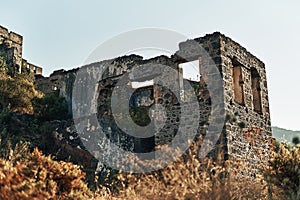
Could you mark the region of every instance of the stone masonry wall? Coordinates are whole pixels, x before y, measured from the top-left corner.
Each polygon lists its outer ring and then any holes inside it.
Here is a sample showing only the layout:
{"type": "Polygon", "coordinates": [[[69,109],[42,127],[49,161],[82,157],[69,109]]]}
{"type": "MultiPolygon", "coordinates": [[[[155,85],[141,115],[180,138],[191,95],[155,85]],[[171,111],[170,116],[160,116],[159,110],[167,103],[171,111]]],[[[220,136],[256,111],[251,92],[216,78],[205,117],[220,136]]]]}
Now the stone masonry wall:
{"type": "Polygon", "coordinates": [[[23,43],[23,37],[20,35],[14,32],[9,31],[7,28],[0,26],[0,56],[4,58],[8,66],[8,70],[11,75],[15,74],[16,73],[21,73],[22,69],[22,68],[27,70],[32,76],[39,74],[40,76],[42,73],[42,67],[37,66],[30,63],[22,57],[23,43]]]}
{"type": "Polygon", "coordinates": [[[266,72],[264,63],[250,53],[244,48],[229,38],[221,36],[221,48],[222,54],[221,56],[223,69],[225,90],[225,98],[227,117],[230,118],[226,125],[226,129],[228,141],[228,149],[230,156],[248,163],[251,167],[246,168],[250,171],[244,173],[254,176],[258,173],[257,167],[262,163],[267,163],[272,148],[271,135],[271,126],[268,93],[266,72]],[[233,71],[233,67],[238,65],[241,67],[241,87],[243,87],[244,95],[244,105],[241,105],[234,100],[233,71]],[[257,87],[260,98],[260,102],[256,102],[253,92],[257,89],[253,87],[257,87]],[[257,71],[259,76],[259,81],[256,86],[253,82],[256,78],[252,71],[257,71]],[[261,109],[255,111],[255,104],[260,104],[261,109]]]}
{"type": "Polygon", "coordinates": [[[6,44],[4,45],[8,48],[13,48],[14,53],[14,61],[17,66],[18,64],[17,72],[19,73],[21,72],[22,60],[22,52],[23,38],[22,36],[18,34],[13,32],[9,32],[8,29],[4,28],[5,27],[0,26],[0,44],[6,44]]]}
{"type": "MultiPolygon", "coordinates": [[[[271,126],[269,109],[267,84],[265,67],[263,63],[244,48],[229,38],[217,32],[209,35],[180,43],[178,52],[170,57],[162,56],[146,60],[139,56],[133,55],[95,63],[89,65],[96,68],[104,65],[108,67],[101,78],[98,87],[97,112],[98,120],[110,140],[127,150],[138,152],[146,152],[153,151],[157,145],[162,145],[170,143],[178,131],[179,124],[185,124],[184,131],[189,132],[193,127],[190,123],[192,116],[181,119],[180,109],[193,111],[194,108],[183,103],[180,104],[174,93],[161,85],[156,84],[136,89],[130,101],[130,110],[131,118],[138,124],[144,126],[152,120],[151,115],[156,116],[155,120],[159,123],[164,123],[163,127],[158,130],[153,138],[137,139],[128,135],[117,126],[112,115],[111,106],[111,98],[112,92],[121,77],[130,72],[140,65],[149,65],[149,71],[153,65],[161,64],[175,70],[173,77],[162,77],[161,79],[181,86],[182,82],[178,66],[182,63],[198,60],[200,73],[200,82],[187,81],[192,87],[198,100],[200,117],[198,127],[198,136],[213,137],[213,133],[219,129],[211,122],[218,122],[223,128],[217,143],[208,155],[220,161],[231,160],[243,160],[249,165],[249,170],[244,173],[255,176],[258,169],[258,164],[267,161],[271,148],[270,138],[271,134],[271,126]],[[200,44],[209,54],[198,55],[193,46],[193,42],[200,44]],[[220,87],[209,90],[207,83],[219,84],[216,75],[221,77],[220,87]],[[152,105],[160,105],[163,109],[151,113],[152,105]],[[213,108],[211,107],[213,102],[220,102],[213,108]],[[213,66],[217,67],[216,71],[212,70],[213,66]],[[181,55],[185,55],[183,60],[181,55]]],[[[60,90],[61,94],[68,99],[70,111],[72,107],[72,93],[73,85],[77,75],[78,69],[68,71],[59,71],[54,73],[48,78],[40,77],[36,79],[37,87],[47,94],[53,90],[60,90]]],[[[145,77],[138,73],[136,77],[143,77],[136,81],[135,76],[124,84],[130,85],[135,81],[141,82],[147,80],[151,80],[151,77],[145,77]]],[[[186,82],[182,89],[188,95],[186,82]]]]}

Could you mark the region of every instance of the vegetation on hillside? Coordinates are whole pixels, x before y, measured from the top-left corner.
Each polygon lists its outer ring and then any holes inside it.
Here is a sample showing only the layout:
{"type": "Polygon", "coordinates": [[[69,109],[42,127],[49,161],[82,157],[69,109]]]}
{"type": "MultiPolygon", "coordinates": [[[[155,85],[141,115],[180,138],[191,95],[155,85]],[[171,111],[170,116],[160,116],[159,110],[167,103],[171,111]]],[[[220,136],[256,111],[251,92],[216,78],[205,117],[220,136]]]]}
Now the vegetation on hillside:
{"type": "Polygon", "coordinates": [[[35,116],[36,116],[41,120],[47,121],[68,119],[69,118],[68,111],[67,103],[64,97],[59,96],[58,92],[56,90],[55,92],[48,94],[47,94],[41,98],[37,97],[32,98],[32,103],[35,116]]]}
{"type": "Polygon", "coordinates": [[[30,153],[25,143],[20,145],[17,145],[15,150],[9,149],[5,155],[1,155],[5,158],[0,158],[0,199],[8,199],[6,200],[19,199],[27,200],[36,199],[87,199],[91,197],[91,193],[87,187],[87,185],[83,180],[85,174],[80,169],[80,167],[71,163],[62,161],[58,162],[52,160],[51,156],[45,156],[37,149],[30,153]]]}
{"type": "Polygon", "coordinates": [[[293,131],[277,127],[272,127],[272,133],[273,137],[274,137],[278,140],[284,142],[285,142],[291,145],[291,144],[295,144],[293,142],[293,138],[297,137],[300,138],[300,131],[293,131]]]}
{"type": "Polygon", "coordinates": [[[280,145],[278,154],[274,152],[268,166],[262,166],[262,175],[254,178],[244,179],[242,181],[235,176],[235,171],[243,170],[244,164],[239,162],[227,162],[222,166],[215,163],[209,159],[199,161],[192,151],[164,169],[156,172],[144,174],[131,174],[119,172],[116,176],[116,181],[110,184],[117,184],[111,187],[98,185],[98,189],[95,193],[90,191],[84,181],[84,174],[79,167],[71,163],[60,161],[55,161],[49,156],[44,156],[36,148],[31,154],[27,149],[26,145],[17,145],[15,149],[7,150],[0,160],[0,199],[97,199],[103,200],[114,199],[208,199],[291,199],[295,200],[300,198],[299,182],[300,176],[299,171],[300,163],[299,154],[300,148],[290,147],[284,144],[280,145]],[[112,190],[116,185],[116,189],[112,190]]]}
{"type": "Polygon", "coordinates": [[[292,147],[286,144],[281,144],[277,153],[273,152],[273,156],[269,163],[269,166],[265,167],[265,173],[270,181],[284,191],[285,195],[288,199],[300,199],[300,147],[292,147]]]}
{"type": "Polygon", "coordinates": [[[26,113],[33,114],[33,106],[31,100],[36,97],[37,98],[41,98],[42,94],[35,89],[33,80],[26,74],[16,74],[12,77],[5,73],[1,73],[0,84],[1,91],[0,96],[0,103],[1,107],[4,107],[9,109],[15,112],[26,113]]]}
{"type": "Polygon", "coordinates": [[[19,74],[15,74],[14,76],[10,76],[4,68],[0,68],[1,75],[0,80],[0,86],[1,90],[0,95],[0,108],[3,109],[5,108],[14,112],[22,113],[33,114],[40,119],[48,121],[57,119],[59,120],[68,118],[68,109],[67,104],[65,98],[59,96],[59,94],[56,90],[52,93],[45,95],[35,89],[34,80],[26,70],[23,70],[23,73],[19,74]]]}

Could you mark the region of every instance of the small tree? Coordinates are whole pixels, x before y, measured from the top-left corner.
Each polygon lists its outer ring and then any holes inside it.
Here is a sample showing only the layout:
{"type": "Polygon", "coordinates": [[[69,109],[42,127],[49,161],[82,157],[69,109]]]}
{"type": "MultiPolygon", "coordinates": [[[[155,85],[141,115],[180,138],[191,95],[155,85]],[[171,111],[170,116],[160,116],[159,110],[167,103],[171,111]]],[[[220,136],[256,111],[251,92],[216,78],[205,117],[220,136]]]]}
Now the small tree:
{"type": "Polygon", "coordinates": [[[296,137],[293,137],[292,142],[296,147],[299,143],[300,145],[300,141],[299,137],[295,136],[296,137]]]}
{"type": "Polygon", "coordinates": [[[34,97],[40,97],[43,95],[36,90],[35,89],[33,81],[28,75],[24,74],[16,74],[12,77],[8,75],[5,71],[2,71],[0,81],[0,86],[1,90],[0,97],[0,104],[1,104],[5,107],[13,111],[24,113],[32,113],[33,109],[31,101],[34,97]]]}
{"type": "Polygon", "coordinates": [[[64,97],[58,96],[60,95],[56,92],[52,92],[54,93],[46,94],[44,97],[40,98],[37,97],[32,100],[34,110],[34,114],[38,116],[40,119],[48,121],[53,120],[57,120],[66,119],[69,117],[68,114],[68,108],[67,103],[64,97]]]}

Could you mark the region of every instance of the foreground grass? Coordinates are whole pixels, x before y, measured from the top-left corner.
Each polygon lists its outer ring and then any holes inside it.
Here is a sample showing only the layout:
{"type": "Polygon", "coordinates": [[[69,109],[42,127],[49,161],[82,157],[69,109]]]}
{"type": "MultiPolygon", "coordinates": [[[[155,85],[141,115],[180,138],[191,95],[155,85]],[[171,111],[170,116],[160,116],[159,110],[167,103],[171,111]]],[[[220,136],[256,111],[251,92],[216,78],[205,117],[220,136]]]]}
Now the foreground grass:
{"type": "Polygon", "coordinates": [[[61,161],[59,162],[55,161],[49,156],[44,156],[36,149],[30,154],[26,145],[17,145],[16,150],[9,150],[6,155],[6,159],[0,159],[0,199],[6,199],[11,200],[16,199],[29,200],[36,199],[86,199],[91,197],[91,193],[87,187],[83,180],[85,175],[80,169],[80,167],[71,163],[61,161]]]}
{"type": "Polygon", "coordinates": [[[96,192],[91,192],[84,181],[85,174],[81,171],[80,167],[71,163],[61,161],[59,162],[55,161],[49,156],[45,156],[36,149],[31,153],[27,149],[26,145],[18,145],[15,150],[9,150],[4,158],[0,159],[0,199],[98,199],[102,200],[111,199],[221,199],[299,199],[300,157],[300,149],[281,145],[278,152],[274,154],[270,161],[270,165],[264,168],[261,175],[254,178],[248,178],[241,179],[232,172],[236,169],[243,170],[243,163],[229,163],[228,161],[222,166],[215,163],[209,159],[199,161],[192,152],[160,171],[149,174],[128,174],[120,173],[115,176],[119,185],[112,187],[99,186],[96,192]]]}

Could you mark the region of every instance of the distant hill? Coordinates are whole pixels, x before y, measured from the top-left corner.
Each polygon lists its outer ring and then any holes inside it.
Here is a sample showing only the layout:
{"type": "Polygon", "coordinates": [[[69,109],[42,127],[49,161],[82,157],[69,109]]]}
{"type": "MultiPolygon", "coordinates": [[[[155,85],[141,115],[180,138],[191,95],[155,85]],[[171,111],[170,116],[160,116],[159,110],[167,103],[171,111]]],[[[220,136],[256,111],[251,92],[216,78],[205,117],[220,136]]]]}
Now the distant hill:
{"type": "Polygon", "coordinates": [[[281,128],[277,127],[272,127],[272,131],[273,137],[280,141],[283,141],[288,143],[289,144],[293,144],[292,141],[293,138],[295,137],[299,137],[300,140],[300,131],[294,131],[281,128]]]}

